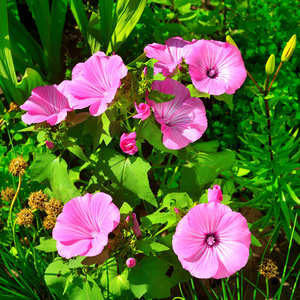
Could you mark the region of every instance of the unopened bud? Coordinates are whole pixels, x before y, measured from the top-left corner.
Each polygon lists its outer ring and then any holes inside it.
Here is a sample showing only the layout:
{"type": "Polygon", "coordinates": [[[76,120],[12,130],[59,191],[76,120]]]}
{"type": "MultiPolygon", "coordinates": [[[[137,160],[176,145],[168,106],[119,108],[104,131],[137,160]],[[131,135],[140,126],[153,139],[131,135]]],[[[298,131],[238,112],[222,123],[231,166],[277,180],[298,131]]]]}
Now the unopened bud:
{"type": "Polygon", "coordinates": [[[136,264],[136,260],[133,258],[129,258],[126,260],[126,264],[129,268],[133,268],[136,264]]]}
{"type": "Polygon", "coordinates": [[[281,57],[281,61],[283,62],[287,62],[289,60],[293,53],[295,49],[296,45],[296,35],[295,33],[287,43],[284,49],[281,57]]]}
{"type": "Polygon", "coordinates": [[[275,68],[275,57],[273,53],[269,58],[267,62],[265,67],[266,73],[267,75],[271,75],[274,72],[275,68]]]}
{"type": "Polygon", "coordinates": [[[226,42],[236,47],[237,49],[238,47],[230,35],[227,35],[226,38],[226,42]]]}

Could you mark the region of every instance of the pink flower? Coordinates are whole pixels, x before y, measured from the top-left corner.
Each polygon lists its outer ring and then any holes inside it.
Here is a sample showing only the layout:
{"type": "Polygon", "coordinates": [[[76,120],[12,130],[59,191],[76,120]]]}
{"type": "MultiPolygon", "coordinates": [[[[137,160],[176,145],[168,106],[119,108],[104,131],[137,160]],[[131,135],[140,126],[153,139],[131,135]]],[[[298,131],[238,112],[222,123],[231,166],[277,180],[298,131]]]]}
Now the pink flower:
{"type": "Polygon", "coordinates": [[[133,116],[133,118],[141,118],[142,120],[143,121],[148,118],[151,114],[150,106],[149,105],[144,103],[140,103],[138,107],[136,103],[135,102],[135,107],[138,113],[137,115],[133,116]]]}
{"type": "Polygon", "coordinates": [[[99,51],[91,56],[86,62],[77,64],[74,68],[72,74],[72,80],[68,88],[70,96],[70,105],[75,109],[81,109],[86,107],[90,107],[89,110],[92,116],[99,116],[107,109],[107,105],[112,102],[118,89],[121,84],[121,79],[125,77],[128,71],[120,56],[114,55],[110,57],[106,56],[103,52],[99,51]]]}
{"type": "Polygon", "coordinates": [[[46,140],[45,143],[47,148],[49,149],[54,148],[54,146],[53,142],[46,140]]]}
{"type": "Polygon", "coordinates": [[[133,268],[136,264],[136,260],[133,258],[129,258],[126,260],[126,264],[129,268],[133,268]]]}
{"type": "Polygon", "coordinates": [[[189,90],[182,84],[172,79],[167,78],[163,81],[154,81],[152,85],[152,89],[166,94],[175,95],[174,99],[170,101],[162,103],[155,103],[154,101],[147,99],[147,101],[154,111],[154,115],[157,122],[161,124],[161,130],[163,134],[163,143],[167,148],[175,150],[180,149],[199,139],[207,128],[207,121],[205,108],[203,102],[198,98],[191,98],[189,90]]]}
{"type": "Polygon", "coordinates": [[[232,211],[228,206],[219,203],[219,197],[210,198],[210,202],[197,205],[190,210],[187,215],[183,217],[177,226],[175,234],[172,241],[173,249],[182,265],[184,269],[188,270],[192,275],[198,278],[210,278],[212,277],[216,279],[228,277],[245,266],[248,260],[251,241],[251,234],[248,228],[247,221],[240,213],[232,211]]]}
{"type": "Polygon", "coordinates": [[[66,118],[68,111],[74,110],[70,107],[68,99],[66,95],[66,88],[69,82],[70,81],[64,81],[58,85],[47,86],[43,86],[37,87],[33,89],[30,97],[20,108],[28,112],[22,116],[22,121],[27,124],[38,123],[46,121],[52,126],[58,124],[66,118]]]}
{"type": "Polygon", "coordinates": [[[220,203],[223,199],[222,193],[221,189],[219,185],[215,185],[214,184],[213,189],[208,189],[208,203],[212,202],[216,202],[220,203]]]}
{"type": "Polygon", "coordinates": [[[209,40],[200,40],[193,44],[192,49],[186,58],[186,61],[189,66],[189,71],[193,84],[199,91],[215,95],[220,95],[224,93],[233,94],[237,89],[241,87],[247,76],[243,60],[240,52],[238,48],[228,43],[209,40]]]}
{"type": "Polygon", "coordinates": [[[190,45],[191,43],[182,39],[181,37],[175,37],[167,40],[165,42],[166,45],[163,45],[155,43],[150,44],[144,48],[144,52],[146,52],[146,56],[150,58],[158,59],[159,61],[154,64],[154,73],[155,75],[161,72],[166,77],[172,74],[175,70],[177,66],[181,64],[183,58],[185,58],[191,49],[190,45]]]}
{"type": "Polygon", "coordinates": [[[142,237],[142,235],[140,227],[135,213],[132,213],[133,221],[133,225],[132,229],[134,233],[138,239],[142,237]]]}
{"type": "Polygon", "coordinates": [[[138,148],[136,145],[136,134],[137,133],[133,132],[129,134],[125,133],[123,133],[120,139],[120,146],[123,152],[131,155],[135,154],[138,150],[138,148]]]}
{"type": "Polygon", "coordinates": [[[63,212],[58,216],[57,221],[52,233],[53,237],[57,242],[57,248],[59,255],[68,259],[77,255],[90,257],[100,254],[108,243],[108,234],[116,228],[120,220],[120,213],[118,208],[112,202],[112,198],[104,193],[100,192],[93,195],[88,193],[81,197],[77,197],[72,199],[64,205],[63,212]]]}

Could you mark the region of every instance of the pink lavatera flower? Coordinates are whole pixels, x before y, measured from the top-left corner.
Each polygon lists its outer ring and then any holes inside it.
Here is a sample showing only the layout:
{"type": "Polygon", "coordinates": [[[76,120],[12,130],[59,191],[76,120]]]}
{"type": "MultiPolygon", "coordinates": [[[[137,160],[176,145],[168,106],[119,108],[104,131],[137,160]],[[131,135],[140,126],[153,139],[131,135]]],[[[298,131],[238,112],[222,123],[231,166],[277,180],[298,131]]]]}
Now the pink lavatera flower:
{"type": "Polygon", "coordinates": [[[213,189],[208,189],[208,203],[213,202],[219,202],[219,204],[222,200],[223,202],[223,197],[221,189],[219,185],[215,185],[214,184],[213,189]]]}
{"type": "Polygon", "coordinates": [[[161,124],[161,130],[163,134],[163,143],[166,148],[177,150],[187,146],[189,144],[199,139],[207,128],[207,121],[205,108],[203,102],[198,98],[191,98],[189,90],[182,84],[172,79],[167,78],[163,81],[154,81],[152,85],[152,89],[166,94],[175,95],[175,99],[162,103],[156,103],[152,100],[147,99],[147,102],[153,110],[156,121],[161,124]]]}
{"type": "Polygon", "coordinates": [[[75,109],[80,109],[88,107],[92,116],[100,116],[107,108],[108,104],[112,102],[121,84],[121,79],[125,77],[128,71],[120,56],[114,55],[110,57],[106,56],[103,52],[99,51],[91,56],[86,62],[77,64],[72,71],[72,80],[68,88],[70,96],[70,106],[75,109]]]}
{"type": "Polygon", "coordinates": [[[176,71],[177,66],[181,67],[180,66],[182,59],[186,57],[191,49],[190,44],[194,42],[189,42],[184,40],[180,37],[175,37],[169,39],[165,41],[165,45],[154,43],[150,44],[144,48],[144,52],[146,52],[146,56],[150,58],[158,59],[159,61],[154,64],[154,74],[162,73],[165,77],[172,75],[174,71],[176,71]]]}
{"type": "Polygon", "coordinates": [[[73,110],[70,106],[66,91],[69,81],[64,81],[58,85],[47,86],[43,86],[37,87],[33,89],[30,97],[20,108],[28,112],[22,116],[22,121],[27,124],[40,123],[45,121],[52,126],[58,124],[64,120],[67,116],[67,112],[73,110]]]}
{"type": "Polygon", "coordinates": [[[133,132],[129,134],[125,133],[123,133],[120,139],[120,146],[123,152],[131,155],[135,154],[138,150],[138,148],[136,145],[136,134],[137,133],[133,132]]]}
{"type": "Polygon", "coordinates": [[[238,89],[239,89],[246,79],[247,75],[241,54],[238,48],[226,42],[223,42],[211,40],[200,40],[193,44],[192,50],[191,50],[186,58],[186,62],[189,66],[189,72],[193,84],[200,92],[204,92],[213,95],[220,95],[224,93],[233,94],[238,89]]]}
{"type": "Polygon", "coordinates": [[[57,242],[57,248],[59,255],[68,259],[77,255],[90,257],[100,254],[108,243],[108,234],[116,228],[120,221],[120,212],[116,205],[112,203],[112,197],[104,193],[100,192],[93,195],[89,193],[81,197],[77,197],[72,199],[64,205],[63,212],[58,216],[57,221],[52,233],[53,237],[57,242]]]}
{"type": "Polygon", "coordinates": [[[220,189],[218,188],[209,194],[209,203],[202,203],[194,207],[181,219],[176,228],[172,243],[174,252],[176,253],[184,269],[188,270],[193,276],[203,279],[212,277],[216,279],[228,277],[245,266],[248,260],[251,241],[251,234],[248,228],[247,221],[240,213],[232,211],[228,206],[224,205],[219,202],[221,198],[219,194],[220,189]]]}
{"type": "Polygon", "coordinates": [[[141,103],[137,106],[136,102],[135,101],[135,106],[136,110],[138,113],[138,114],[133,116],[133,118],[139,118],[143,121],[148,118],[151,114],[150,106],[149,105],[145,103],[141,103]]]}

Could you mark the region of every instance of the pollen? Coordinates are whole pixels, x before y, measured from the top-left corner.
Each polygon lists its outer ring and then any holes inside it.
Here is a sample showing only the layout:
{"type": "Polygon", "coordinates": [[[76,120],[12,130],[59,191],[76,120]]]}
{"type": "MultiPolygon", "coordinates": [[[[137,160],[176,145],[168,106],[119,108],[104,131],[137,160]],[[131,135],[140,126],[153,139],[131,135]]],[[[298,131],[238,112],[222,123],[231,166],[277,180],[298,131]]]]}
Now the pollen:
{"type": "Polygon", "coordinates": [[[14,176],[24,175],[25,171],[25,170],[27,167],[28,166],[23,157],[19,156],[18,158],[11,160],[9,167],[9,172],[14,176]]]}

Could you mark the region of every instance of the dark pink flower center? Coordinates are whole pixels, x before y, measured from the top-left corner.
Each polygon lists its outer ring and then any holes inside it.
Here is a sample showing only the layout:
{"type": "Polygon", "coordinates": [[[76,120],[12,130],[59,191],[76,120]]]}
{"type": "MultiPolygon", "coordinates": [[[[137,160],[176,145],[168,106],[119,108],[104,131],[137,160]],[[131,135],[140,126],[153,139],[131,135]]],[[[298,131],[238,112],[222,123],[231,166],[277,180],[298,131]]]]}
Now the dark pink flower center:
{"type": "Polygon", "coordinates": [[[211,235],[207,235],[206,239],[206,243],[210,246],[212,247],[216,245],[217,240],[214,234],[209,234],[211,235]]]}
{"type": "Polygon", "coordinates": [[[207,72],[207,76],[211,78],[213,78],[217,76],[217,72],[213,69],[212,69],[208,71],[207,72]]]}

